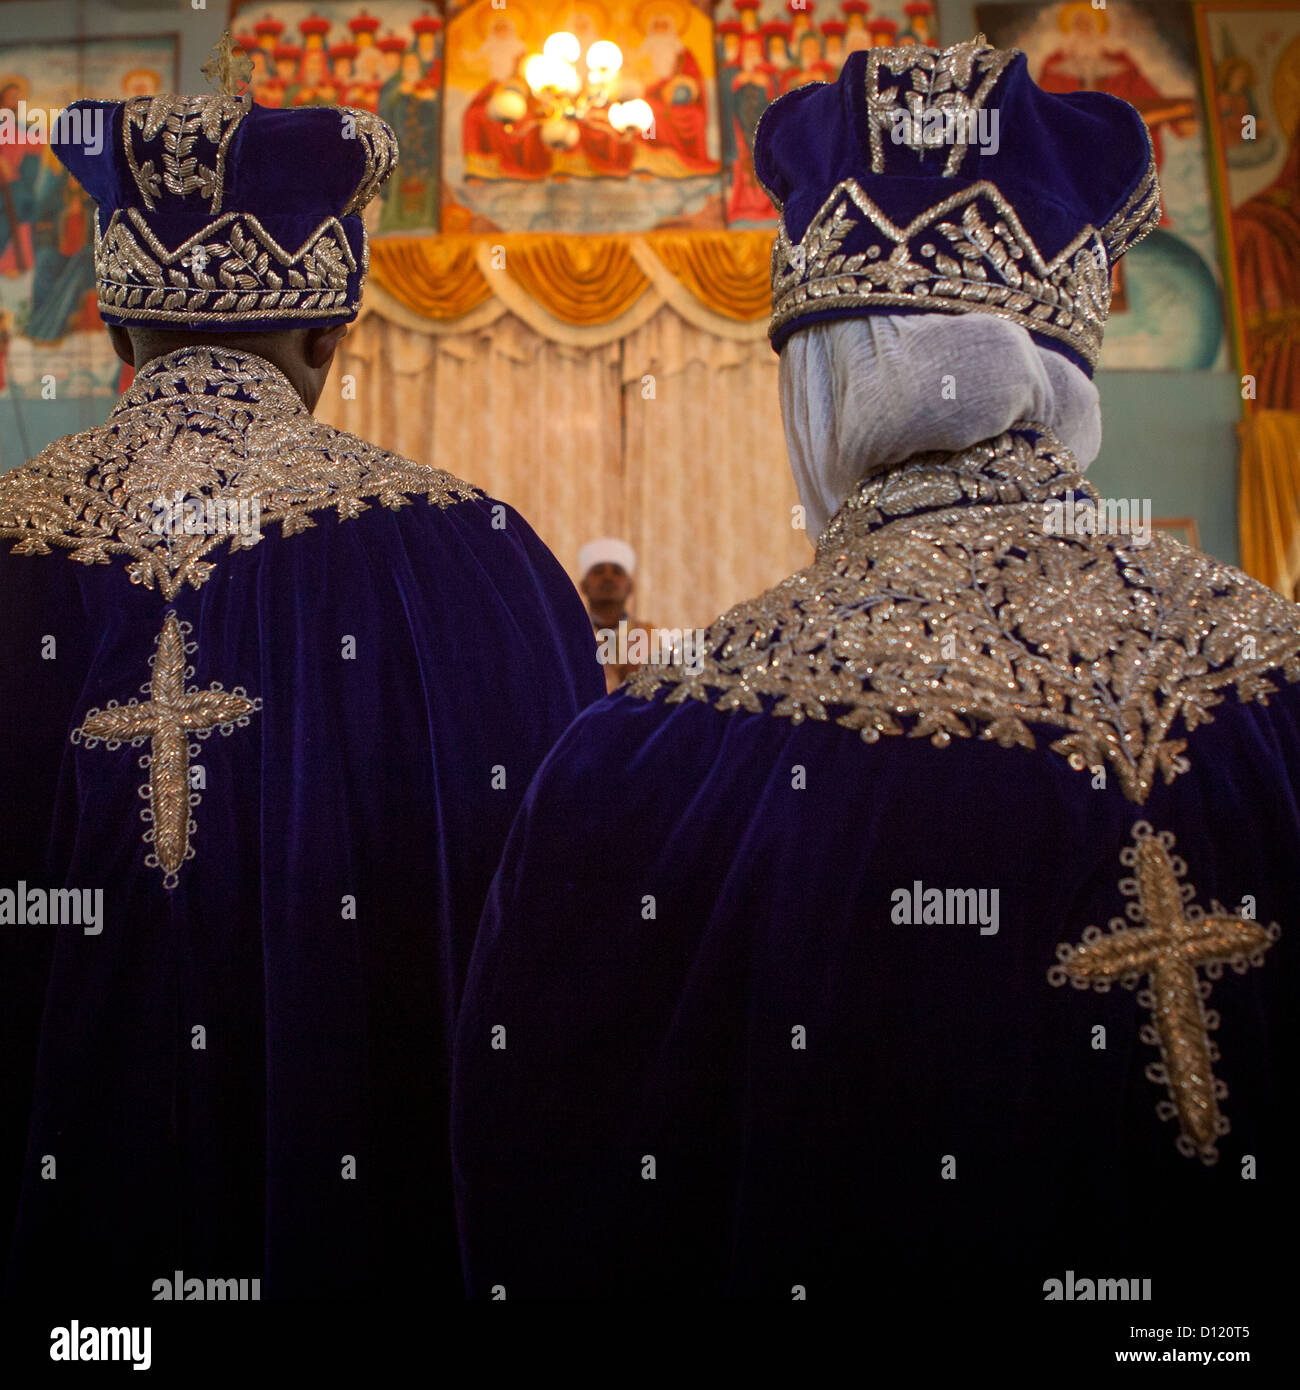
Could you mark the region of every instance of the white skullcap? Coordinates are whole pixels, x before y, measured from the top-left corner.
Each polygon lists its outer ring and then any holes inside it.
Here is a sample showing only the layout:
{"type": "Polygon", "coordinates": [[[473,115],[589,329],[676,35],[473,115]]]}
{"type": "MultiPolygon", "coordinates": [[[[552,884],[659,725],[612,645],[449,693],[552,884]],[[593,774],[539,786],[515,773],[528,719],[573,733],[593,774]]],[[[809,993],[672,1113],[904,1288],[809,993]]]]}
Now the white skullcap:
{"type": "Polygon", "coordinates": [[[581,548],[578,559],[578,566],[581,578],[585,577],[594,566],[604,563],[612,563],[618,565],[630,576],[634,574],[636,559],[635,553],[631,546],[623,540],[615,538],[601,538],[590,541],[581,548]]]}

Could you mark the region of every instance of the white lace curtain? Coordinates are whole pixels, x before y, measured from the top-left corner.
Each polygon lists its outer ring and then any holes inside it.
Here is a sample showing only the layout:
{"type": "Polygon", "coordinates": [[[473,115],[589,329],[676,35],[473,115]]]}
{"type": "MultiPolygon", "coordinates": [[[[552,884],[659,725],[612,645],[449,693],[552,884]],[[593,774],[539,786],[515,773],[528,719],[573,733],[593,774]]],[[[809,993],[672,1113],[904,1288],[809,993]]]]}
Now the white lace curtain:
{"type": "Polygon", "coordinates": [[[664,306],[620,339],[591,347],[555,341],[507,313],[472,331],[434,333],[372,312],[351,328],[317,411],[319,418],[414,459],[447,469],[516,507],[575,578],[577,550],[597,535],[620,535],[635,547],[639,561],[634,610],[647,621],[661,626],[707,626],[717,615],[811,561],[806,533],[791,526],[797,498],[786,460],[777,393],[777,359],[765,340],[741,341],[708,333],[664,306]],[[354,378],[355,399],[345,399],[346,376],[354,378]]]}

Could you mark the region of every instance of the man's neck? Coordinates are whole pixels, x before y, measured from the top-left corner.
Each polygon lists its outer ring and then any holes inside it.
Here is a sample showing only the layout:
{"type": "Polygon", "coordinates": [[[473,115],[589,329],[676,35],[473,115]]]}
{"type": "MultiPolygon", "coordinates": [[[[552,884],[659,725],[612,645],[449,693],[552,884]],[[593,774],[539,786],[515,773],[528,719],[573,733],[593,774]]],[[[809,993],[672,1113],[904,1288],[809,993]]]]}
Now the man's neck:
{"type": "Polygon", "coordinates": [[[590,606],[590,613],[594,626],[607,627],[615,627],[620,621],[628,616],[627,611],[621,603],[615,602],[598,603],[594,602],[590,606]]]}

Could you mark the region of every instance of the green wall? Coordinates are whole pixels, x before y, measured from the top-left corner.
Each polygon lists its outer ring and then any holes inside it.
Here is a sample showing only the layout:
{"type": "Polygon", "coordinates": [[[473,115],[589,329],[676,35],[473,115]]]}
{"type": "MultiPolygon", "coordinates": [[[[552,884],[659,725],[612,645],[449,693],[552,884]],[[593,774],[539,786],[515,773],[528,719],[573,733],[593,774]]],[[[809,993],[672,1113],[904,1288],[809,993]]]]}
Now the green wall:
{"type": "MultiPolygon", "coordinates": [[[[1103,445],[1088,475],[1104,496],[1150,498],[1154,516],[1195,516],[1203,550],[1234,564],[1239,558],[1236,497],[1238,452],[1235,429],[1240,415],[1240,382],[1229,366],[1220,371],[1098,371],[1095,377],[1103,409],[1103,445]]],[[[937,0],[940,42],[950,44],[970,37],[977,31],[971,0],[937,0]]],[[[1181,0],[1169,0],[1187,9],[1181,0]]]]}
{"type": "Polygon", "coordinates": [[[1232,564],[1238,562],[1236,424],[1239,417],[1239,380],[1227,372],[1098,372],[1096,377],[1103,409],[1103,443],[1101,453],[1089,470],[1089,478],[1104,496],[1150,498],[1154,517],[1194,515],[1199,524],[1201,547],[1209,553],[1232,564]]]}

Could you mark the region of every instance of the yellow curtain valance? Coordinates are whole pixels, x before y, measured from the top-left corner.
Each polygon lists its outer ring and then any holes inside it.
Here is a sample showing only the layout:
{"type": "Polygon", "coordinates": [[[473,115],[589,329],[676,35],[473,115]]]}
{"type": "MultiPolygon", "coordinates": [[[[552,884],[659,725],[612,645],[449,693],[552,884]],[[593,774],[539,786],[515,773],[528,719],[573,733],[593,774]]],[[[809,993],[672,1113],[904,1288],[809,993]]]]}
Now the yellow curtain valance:
{"type": "Polygon", "coordinates": [[[748,232],[699,237],[679,234],[664,234],[646,239],[647,246],[672,276],[713,312],[742,321],[750,322],[767,319],[770,306],[770,263],[773,238],[771,234],[748,232]]]}
{"type": "Polygon", "coordinates": [[[1238,426],[1242,443],[1239,483],[1239,518],[1242,566],[1249,574],[1292,598],[1300,581],[1300,411],[1256,410],[1238,426]]]}
{"type": "Polygon", "coordinates": [[[771,232],[671,231],[641,235],[541,235],[387,237],[371,241],[370,272],[372,281],[406,309],[423,318],[446,323],[462,318],[497,296],[514,309],[521,293],[560,323],[580,327],[611,325],[629,313],[647,291],[655,288],[663,299],[679,302],[682,289],[709,315],[758,332],[768,315],[771,232]]]}
{"type": "Polygon", "coordinates": [[[471,239],[428,237],[424,238],[389,238],[370,242],[370,277],[418,316],[439,320],[452,320],[462,317],[491,297],[491,291],[476,265],[476,245],[471,239]]]}

